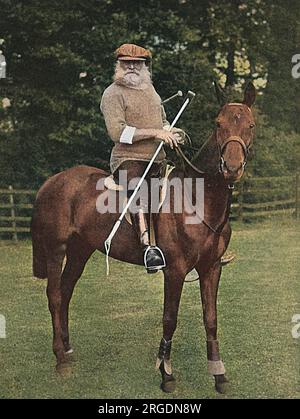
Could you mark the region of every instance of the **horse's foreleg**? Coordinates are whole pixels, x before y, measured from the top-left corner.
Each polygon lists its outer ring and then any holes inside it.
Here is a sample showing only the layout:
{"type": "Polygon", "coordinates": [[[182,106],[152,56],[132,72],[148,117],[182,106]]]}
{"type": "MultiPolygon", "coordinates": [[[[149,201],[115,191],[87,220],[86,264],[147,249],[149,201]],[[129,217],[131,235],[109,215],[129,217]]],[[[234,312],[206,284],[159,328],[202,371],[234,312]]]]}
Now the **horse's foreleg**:
{"type": "Polygon", "coordinates": [[[176,329],[178,312],[184,279],[184,275],[181,275],[175,272],[170,272],[166,271],[164,274],[165,279],[164,284],[164,303],[163,326],[163,337],[160,344],[156,366],[160,369],[162,376],[162,380],[161,387],[164,392],[172,392],[175,390],[176,382],[172,372],[170,357],[171,351],[171,344],[173,335],[176,329]]]}
{"type": "Polygon", "coordinates": [[[66,246],[63,244],[51,249],[47,250],[47,269],[48,279],[47,290],[48,304],[52,319],[53,333],[53,351],[57,360],[57,369],[59,370],[60,365],[64,364],[66,360],[64,347],[62,337],[62,329],[60,311],[61,313],[61,276],[63,259],[66,251],[66,246]]]}
{"type": "Polygon", "coordinates": [[[86,263],[93,251],[91,248],[84,248],[77,243],[68,244],[67,255],[67,262],[62,274],[61,287],[62,298],[61,305],[61,313],[62,335],[65,350],[66,354],[70,355],[73,351],[70,345],[69,338],[69,305],[71,298],[73,294],[74,288],[82,273],[84,269],[86,263]]]}
{"type": "Polygon", "coordinates": [[[215,379],[215,387],[218,392],[224,393],[226,389],[225,385],[228,381],[225,375],[225,370],[224,365],[220,357],[219,348],[219,344],[217,338],[217,296],[219,283],[221,272],[221,267],[218,261],[218,263],[206,273],[202,275],[200,271],[198,271],[200,278],[201,300],[202,298],[203,316],[207,339],[207,347],[208,369],[209,373],[213,375],[215,379]]]}

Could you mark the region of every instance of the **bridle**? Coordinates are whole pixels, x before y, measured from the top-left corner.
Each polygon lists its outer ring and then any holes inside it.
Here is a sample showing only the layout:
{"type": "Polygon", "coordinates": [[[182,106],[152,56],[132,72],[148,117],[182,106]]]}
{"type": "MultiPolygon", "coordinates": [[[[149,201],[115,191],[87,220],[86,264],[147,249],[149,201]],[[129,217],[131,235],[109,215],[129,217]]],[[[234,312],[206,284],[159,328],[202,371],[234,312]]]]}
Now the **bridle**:
{"type": "MultiPolygon", "coordinates": [[[[219,173],[223,174],[226,164],[223,154],[226,148],[229,143],[234,142],[239,143],[242,148],[244,155],[244,160],[241,166],[242,169],[244,169],[247,163],[248,158],[250,149],[253,143],[246,145],[242,138],[238,136],[230,136],[221,143],[218,140],[218,130],[216,133],[217,138],[216,138],[218,146],[219,154],[219,162],[218,169],[219,173]]],[[[176,149],[178,153],[187,164],[195,171],[199,174],[204,175],[208,173],[196,167],[186,156],[183,152],[179,145],[176,149]]],[[[240,103],[228,103],[227,106],[237,105],[242,106],[246,106],[251,113],[251,109],[247,105],[240,103]]]]}
{"type": "MultiPolygon", "coordinates": [[[[248,147],[241,138],[237,136],[229,136],[223,143],[218,146],[220,159],[219,157],[219,173],[223,173],[224,171],[225,165],[225,161],[223,155],[223,153],[228,143],[232,142],[236,142],[240,144],[243,150],[244,154],[244,160],[242,164],[242,168],[244,169],[247,163],[248,156],[251,147],[251,143],[248,147]]],[[[206,172],[200,169],[193,164],[184,153],[181,148],[179,144],[176,149],[176,150],[183,160],[196,172],[201,175],[209,174],[206,172]]],[[[195,149],[192,147],[187,147],[190,148],[195,149]]]]}
{"type": "MultiPolygon", "coordinates": [[[[219,152],[219,163],[218,172],[222,174],[224,171],[226,164],[223,154],[228,144],[234,142],[238,143],[242,148],[244,156],[244,160],[241,166],[242,169],[244,169],[246,165],[249,154],[250,149],[252,145],[252,140],[249,145],[246,145],[244,141],[241,137],[237,136],[230,136],[221,143],[218,140],[218,129],[216,132],[216,140],[219,152]]],[[[234,184],[228,184],[229,193],[224,218],[220,225],[214,227],[204,220],[201,221],[205,226],[215,234],[220,235],[225,224],[229,216],[230,208],[231,207],[232,191],[234,188],[234,184]]],[[[182,150],[179,144],[176,148],[178,153],[187,164],[196,172],[201,175],[209,175],[210,173],[204,171],[195,166],[185,155],[182,150]]],[[[232,105],[247,106],[247,107],[251,114],[250,108],[246,105],[241,103],[230,103],[226,105],[232,105]]],[[[190,281],[184,281],[187,282],[194,282],[194,280],[190,281]]],[[[193,149],[193,147],[187,147],[193,149]]],[[[198,280],[199,278],[195,279],[198,280]]]]}
{"type": "MultiPolygon", "coordinates": [[[[220,159],[219,170],[220,173],[224,173],[224,169],[226,165],[225,158],[224,160],[223,154],[225,150],[227,145],[232,142],[235,142],[241,145],[244,155],[244,160],[241,166],[242,169],[244,169],[247,163],[247,160],[249,155],[249,151],[251,147],[252,143],[248,145],[246,145],[242,138],[238,136],[231,136],[226,139],[222,144],[218,140],[218,130],[216,134],[217,136],[217,142],[219,150],[220,159]]],[[[246,105],[241,103],[229,103],[225,105],[228,106],[246,106],[249,112],[251,113],[251,109],[246,105]]]]}

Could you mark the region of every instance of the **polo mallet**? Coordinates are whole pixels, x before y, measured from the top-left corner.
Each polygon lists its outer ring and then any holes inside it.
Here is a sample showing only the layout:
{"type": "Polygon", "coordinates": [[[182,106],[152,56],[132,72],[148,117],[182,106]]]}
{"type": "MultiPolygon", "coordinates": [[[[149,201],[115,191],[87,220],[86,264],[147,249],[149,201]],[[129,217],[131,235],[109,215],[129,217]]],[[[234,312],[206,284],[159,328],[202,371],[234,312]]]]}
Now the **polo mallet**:
{"type": "MultiPolygon", "coordinates": [[[[144,172],[131,196],[118,219],[115,223],[108,237],[104,242],[106,253],[107,275],[108,277],[109,273],[109,267],[108,258],[111,246],[111,242],[119,227],[126,213],[139,189],[146,177],[155,159],[159,153],[165,142],[161,141],[149,163],[144,172]]],[[[175,125],[184,111],[185,109],[195,96],[195,93],[191,91],[188,91],[183,104],[179,111],[175,117],[172,123],[167,130],[170,131],[175,125]]]]}
{"type": "Polygon", "coordinates": [[[161,104],[164,104],[176,98],[177,97],[182,97],[183,95],[183,94],[181,90],[177,90],[179,91],[177,93],[162,101],[161,104]]]}

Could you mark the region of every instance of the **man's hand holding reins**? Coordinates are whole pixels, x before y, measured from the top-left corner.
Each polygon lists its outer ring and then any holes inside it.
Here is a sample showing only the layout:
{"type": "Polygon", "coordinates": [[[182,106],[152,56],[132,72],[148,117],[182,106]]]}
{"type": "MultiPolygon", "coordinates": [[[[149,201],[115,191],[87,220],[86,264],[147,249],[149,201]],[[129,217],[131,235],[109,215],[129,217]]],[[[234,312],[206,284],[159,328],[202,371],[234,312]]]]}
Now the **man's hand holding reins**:
{"type": "Polygon", "coordinates": [[[133,143],[144,140],[149,138],[153,138],[158,139],[169,145],[172,149],[180,144],[184,144],[184,132],[180,129],[174,128],[170,131],[167,129],[144,129],[136,128],[133,137],[132,141],[133,143]]]}
{"type": "Polygon", "coordinates": [[[156,135],[155,138],[163,141],[171,147],[172,150],[174,147],[178,147],[178,143],[180,142],[180,137],[178,134],[162,129],[163,130],[159,130],[156,135]]]}

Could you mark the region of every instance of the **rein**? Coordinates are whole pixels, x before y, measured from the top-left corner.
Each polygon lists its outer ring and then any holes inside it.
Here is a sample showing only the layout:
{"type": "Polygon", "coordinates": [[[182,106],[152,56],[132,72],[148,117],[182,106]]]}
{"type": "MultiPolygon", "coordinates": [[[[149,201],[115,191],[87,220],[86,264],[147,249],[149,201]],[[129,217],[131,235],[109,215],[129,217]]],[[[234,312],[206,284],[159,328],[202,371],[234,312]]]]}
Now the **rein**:
{"type": "MultiPolygon", "coordinates": [[[[223,228],[228,218],[232,199],[232,192],[235,186],[231,185],[227,185],[230,192],[229,195],[227,202],[226,210],[224,219],[220,225],[214,228],[204,220],[202,220],[202,223],[207,227],[215,234],[220,235],[223,228]]],[[[177,149],[176,147],[177,152],[188,165],[195,171],[199,174],[203,175],[208,174],[208,173],[201,170],[194,165],[185,155],[182,150],[180,146],[178,145],[177,149]]],[[[230,137],[229,138],[226,142],[225,146],[231,141],[236,141],[230,137]]]]}
{"type": "MultiPolygon", "coordinates": [[[[244,154],[244,161],[242,167],[244,168],[247,162],[247,158],[249,153],[249,146],[248,148],[241,137],[235,136],[229,136],[222,144],[218,144],[217,140],[219,155],[219,173],[223,173],[224,168],[225,166],[225,162],[223,157],[223,153],[227,145],[232,142],[235,142],[240,144],[243,150],[244,154]]],[[[216,227],[213,227],[204,220],[201,222],[215,234],[220,235],[224,226],[226,223],[229,216],[232,198],[232,192],[234,188],[234,184],[228,184],[229,194],[227,201],[227,204],[224,219],[220,225],[216,227]]],[[[190,168],[191,168],[197,173],[201,175],[210,174],[202,170],[195,166],[190,160],[183,152],[179,144],[176,149],[177,154],[187,163],[190,168]]],[[[188,146],[189,149],[193,147],[188,146]]]]}
{"type": "Polygon", "coordinates": [[[176,149],[177,152],[186,163],[195,171],[199,174],[203,175],[207,173],[197,168],[188,158],[183,152],[179,144],[176,149]]]}
{"type": "MultiPolygon", "coordinates": [[[[227,203],[225,215],[224,219],[220,225],[215,228],[208,224],[203,218],[202,222],[205,226],[215,234],[216,234],[220,236],[223,228],[226,223],[229,216],[230,209],[232,200],[232,192],[234,188],[234,185],[228,185],[228,189],[230,190],[229,196],[227,200],[227,203]]],[[[203,175],[208,173],[197,168],[188,158],[183,152],[179,144],[176,150],[177,154],[181,156],[181,157],[193,170],[199,174],[203,175]]],[[[185,283],[192,283],[198,281],[199,281],[200,277],[190,280],[184,280],[185,283]]],[[[188,146],[188,148],[198,151],[198,149],[188,146]]],[[[228,141],[227,141],[225,145],[229,142],[234,140],[232,139],[228,141]]]]}
{"type": "MultiPolygon", "coordinates": [[[[239,143],[242,148],[244,155],[244,161],[242,164],[242,169],[246,166],[250,148],[251,144],[247,146],[241,137],[235,136],[230,136],[222,143],[224,144],[219,144],[218,139],[218,130],[216,134],[217,145],[219,154],[219,173],[223,173],[226,164],[223,155],[223,153],[227,146],[230,142],[234,142],[239,143]]],[[[229,217],[230,209],[232,201],[232,194],[234,187],[233,183],[228,185],[229,192],[224,218],[220,225],[215,228],[213,227],[204,220],[201,221],[205,226],[215,234],[220,236],[223,229],[229,217]]],[[[188,158],[183,152],[179,144],[176,150],[177,154],[180,155],[183,160],[197,173],[201,175],[208,174],[195,166],[188,158]]],[[[186,280],[183,282],[191,283],[199,280],[201,278],[200,277],[190,280],[186,280]]],[[[190,146],[185,146],[188,148],[197,151],[199,150],[190,146]]],[[[239,103],[231,103],[227,105],[242,105],[239,103]]],[[[247,109],[251,112],[250,108],[247,105],[247,109]]]]}
{"type": "MultiPolygon", "coordinates": [[[[241,137],[237,136],[229,136],[221,145],[218,139],[218,129],[216,132],[216,140],[219,156],[219,166],[218,171],[221,175],[223,173],[226,165],[223,154],[228,144],[234,142],[238,143],[242,148],[244,155],[244,160],[242,164],[242,169],[246,166],[250,148],[251,144],[247,146],[241,137]]],[[[202,222],[207,228],[215,234],[220,236],[225,225],[229,217],[230,209],[232,201],[232,193],[234,188],[234,184],[228,184],[229,194],[228,192],[227,203],[223,221],[217,227],[213,227],[209,224],[203,219],[202,222]]],[[[201,175],[209,175],[209,173],[202,170],[195,166],[191,161],[184,153],[179,144],[176,148],[177,154],[181,157],[184,162],[197,173],[201,175]]],[[[199,150],[189,145],[186,145],[187,148],[197,151],[199,150]]],[[[241,105],[243,104],[237,103],[230,103],[227,105],[241,105]]],[[[193,280],[184,282],[193,282],[198,280],[199,278],[193,280]]],[[[250,108],[247,105],[247,109],[251,112],[250,108]]]]}

